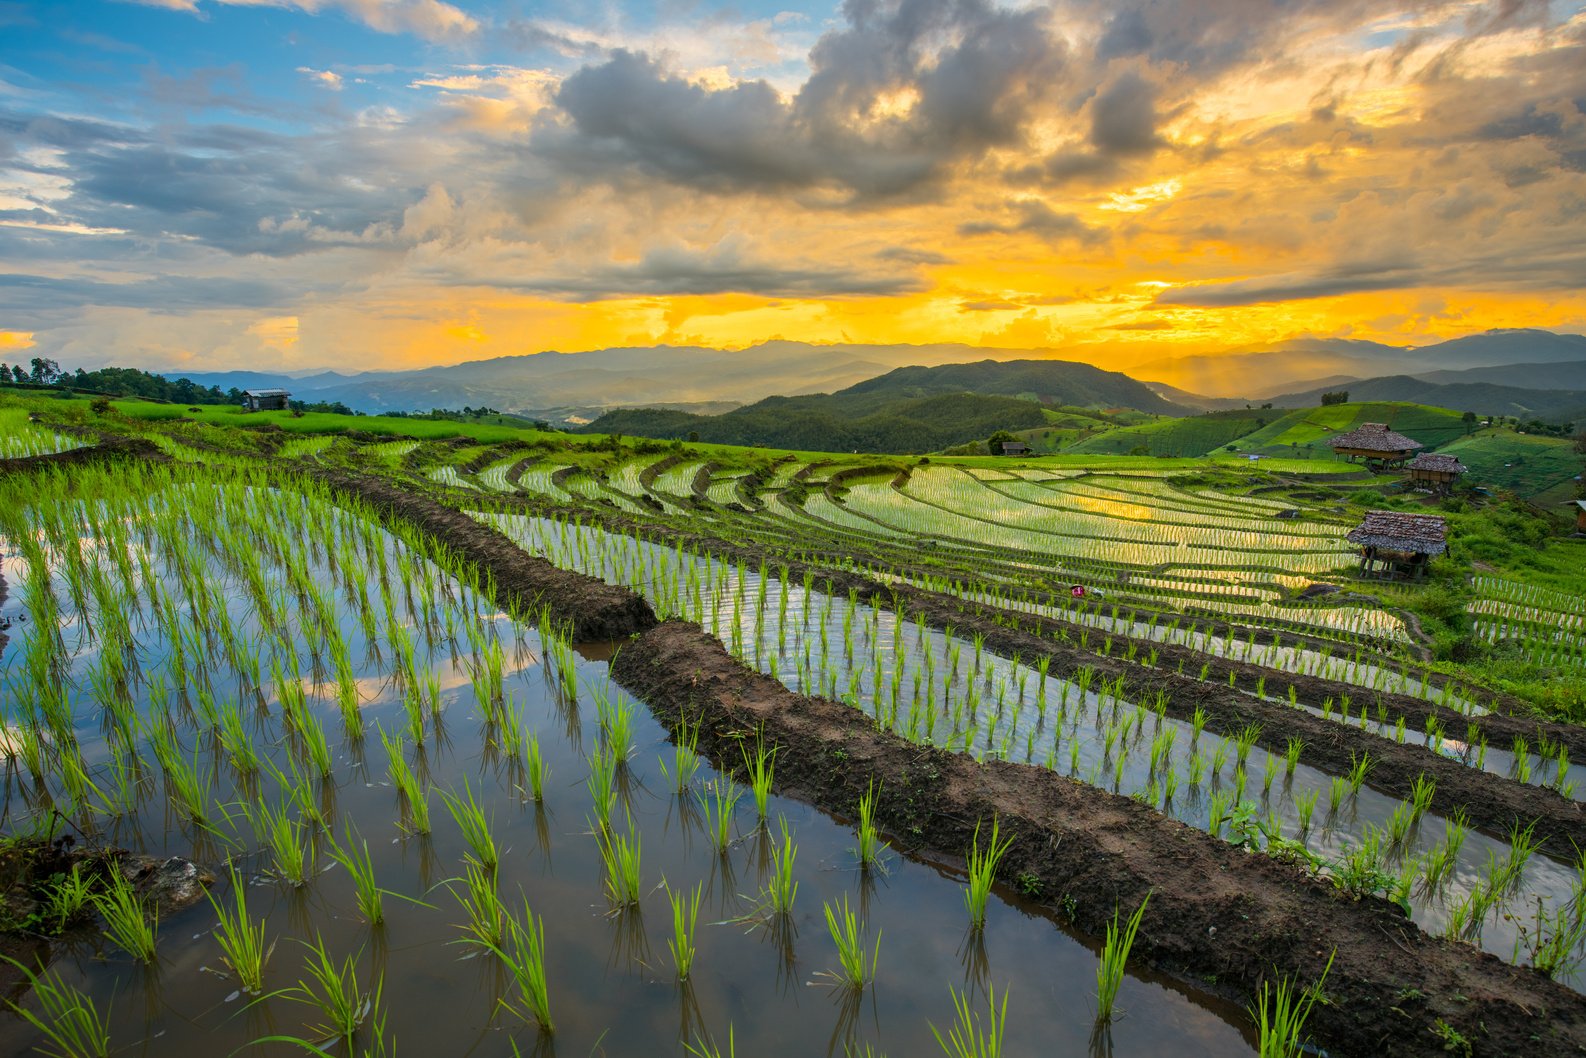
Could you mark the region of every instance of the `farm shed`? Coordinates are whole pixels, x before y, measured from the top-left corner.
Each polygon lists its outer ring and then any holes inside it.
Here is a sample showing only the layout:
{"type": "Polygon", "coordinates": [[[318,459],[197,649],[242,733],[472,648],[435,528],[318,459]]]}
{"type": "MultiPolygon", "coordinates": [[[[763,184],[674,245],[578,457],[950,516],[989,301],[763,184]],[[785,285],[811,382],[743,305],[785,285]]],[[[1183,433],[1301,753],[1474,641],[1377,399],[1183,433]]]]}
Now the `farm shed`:
{"type": "Polygon", "coordinates": [[[1353,461],[1363,462],[1369,469],[1377,470],[1390,464],[1398,465],[1426,446],[1391,429],[1384,423],[1365,423],[1353,430],[1334,436],[1328,444],[1336,453],[1353,461]]]}
{"type": "Polygon", "coordinates": [[[1440,493],[1447,492],[1462,474],[1468,470],[1457,457],[1422,452],[1407,464],[1408,480],[1413,487],[1424,487],[1440,493]]]}
{"type": "Polygon", "coordinates": [[[1030,450],[1028,444],[1022,441],[1003,441],[1001,444],[1001,450],[1003,455],[1024,455],[1028,454],[1030,450]]]}
{"type": "Polygon", "coordinates": [[[1576,508],[1576,532],[1579,534],[1586,534],[1586,500],[1574,500],[1573,503],[1576,508]]]}
{"type": "Polygon", "coordinates": [[[242,407],[245,412],[253,412],[267,410],[284,410],[288,408],[289,391],[281,389],[244,390],[242,407]]]}
{"type": "Polygon", "coordinates": [[[1446,523],[1443,517],[1381,510],[1367,511],[1364,521],[1347,535],[1347,540],[1361,548],[1361,570],[1363,574],[1390,577],[1399,575],[1415,578],[1423,577],[1430,558],[1447,552],[1446,523]]]}

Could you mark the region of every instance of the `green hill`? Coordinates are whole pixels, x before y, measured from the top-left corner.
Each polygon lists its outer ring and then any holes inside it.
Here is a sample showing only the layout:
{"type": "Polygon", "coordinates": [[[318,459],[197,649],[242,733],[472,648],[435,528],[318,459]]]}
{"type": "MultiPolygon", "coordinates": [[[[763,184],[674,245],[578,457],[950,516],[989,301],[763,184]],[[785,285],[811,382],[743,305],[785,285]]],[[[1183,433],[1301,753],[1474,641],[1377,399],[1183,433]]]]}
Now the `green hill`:
{"type": "Polygon", "coordinates": [[[1132,409],[1155,414],[1182,415],[1189,411],[1162,398],[1149,387],[1122,373],[1102,370],[1087,364],[1056,360],[985,361],[929,367],[901,367],[832,395],[851,404],[875,397],[891,399],[963,392],[1022,397],[1046,404],[1105,409],[1132,409]]]}
{"type": "Polygon", "coordinates": [[[836,394],[789,398],[777,396],[715,417],[651,409],[624,409],[608,412],[581,429],[586,433],[615,433],[665,439],[686,439],[693,435],[703,442],[818,451],[881,453],[925,453],[982,439],[999,430],[1024,430],[1042,426],[1046,422],[1040,404],[1011,397],[956,393],[912,399],[871,399],[846,405],[836,394]],[[855,414],[846,411],[857,404],[862,410],[855,414]]]}
{"type": "MultiPolygon", "coordinates": [[[[1354,381],[1274,398],[1275,403],[1292,406],[1318,403],[1326,388],[1346,389],[1356,400],[1383,402],[1410,402],[1478,413],[1484,416],[1510,416],[1554,422],[1568,422],[1586,402],[1586,393],[1563,386],[1551,389],[1528,389],[1486,381],[1457,381],[1459,373],[1445,373],[1450,382],[1433,382],[1406,375],[1388,376],[1354,381]]],[[[1537,368],[1555,368],[1562,378],[1573,378],[1568,365],[1532,365],[1537,368]]],[[[1535,378],[1535,370],[1525,373],[1535,378]]]]}
{"type": "Polygon", "coordinates": [[[1237,411],[1218,412],[1189,417],[1165,419],[1118,429],[1084,438],[1064,450],[1070,453],[1121,454],[1143,454],[1178,457],[1208,454],[1263,427],[1277,411],[1254,411],[1241,409],[1237,411]]]}
{"type": "Polygon", "coordinates": [[[1467,427],[1458,411],[1402,402],[1366,402],[1325,406],[1292,411],[1232,443],[1237,451],[1276,455],[1308,455],[1315,458],[1332,458],[1327,442],[1330,437],[1368,422],[1385,423],[1394,430],[1436,449],[1466,435],[1467,427]]]}
{"type": "Polygon", "coordinates": [[[1582,457],[1576,453],[1570,439],[1521,434],[1507,427],[1482,430],[1454,441],[1439,451],[1458,457],[1469,469],[1464,481],[1472,485],[1511,490],[1527,500],[1556,492],[1560,501],[1572,497],[1574,476],[1582,472],[1582,457]]]}

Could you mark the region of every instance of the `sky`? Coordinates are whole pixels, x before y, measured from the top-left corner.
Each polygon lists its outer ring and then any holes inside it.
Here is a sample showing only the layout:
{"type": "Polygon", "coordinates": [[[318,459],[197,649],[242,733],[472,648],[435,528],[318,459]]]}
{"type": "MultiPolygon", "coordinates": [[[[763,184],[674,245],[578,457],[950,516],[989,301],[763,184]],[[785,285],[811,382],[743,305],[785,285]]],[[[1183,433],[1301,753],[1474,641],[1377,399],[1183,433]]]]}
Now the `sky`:
{"type": "Polygon", "coordinates": [[[0,0],[0,359],[189,370],[401,369],[532,352],[666,343],[738,348],[769,339],[1037,348],[1111,367],[1319,335],[1418,345],[1500,326],[1586,331],[1586,0],[1061,0],[1052,4],[963,0],[849,0],[845,3],[474,0],[0,0]]]}

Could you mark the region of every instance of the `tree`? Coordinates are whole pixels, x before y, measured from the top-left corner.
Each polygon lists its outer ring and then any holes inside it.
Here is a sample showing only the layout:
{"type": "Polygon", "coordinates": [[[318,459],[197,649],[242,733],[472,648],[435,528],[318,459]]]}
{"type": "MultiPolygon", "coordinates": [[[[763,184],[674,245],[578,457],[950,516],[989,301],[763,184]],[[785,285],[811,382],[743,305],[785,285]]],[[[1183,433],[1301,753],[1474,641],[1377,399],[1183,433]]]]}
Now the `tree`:
{"type": "Polygon", "coordinates": [[[1472,411],[1465,411],[1461,418],[1464,425],[1467,435],[1473,432],[1477,419],[1476,413],[1472,411]]]}
{"type": "Polygon", "coordinates": [[[31,361],[31,371],[28,379],[35,384],[46,385],[53,384],[63,376],[59,364],[52,359],[35,357],[31,361]]]}
{"type": "Polygon", "coordinates": [[[1002,443],[1006,441],[1013,441],[1018,440],[1014,434],[1006,430],[997,430],[987,440],[987,452],[992,455],[1000,455],[1002,451],[1002,443]]]}
{"type": "Polygon", "coordinates": [[[1321,403],[1323,406],[1344,404],[1348,402],[1349,394],[1346,390],[1324,392],[1321,397],[1321,403]]]}

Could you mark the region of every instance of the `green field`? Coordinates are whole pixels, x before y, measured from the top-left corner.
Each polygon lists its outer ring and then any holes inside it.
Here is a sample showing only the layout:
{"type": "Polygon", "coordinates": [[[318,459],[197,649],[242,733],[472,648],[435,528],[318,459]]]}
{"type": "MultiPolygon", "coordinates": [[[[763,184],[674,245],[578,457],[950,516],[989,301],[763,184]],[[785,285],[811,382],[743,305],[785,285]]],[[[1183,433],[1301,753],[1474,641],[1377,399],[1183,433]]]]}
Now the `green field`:
{"type": "Polygon", "coordinates": [[[1470,484],[1509,489],[1527,500],[1557,492],[1559,502],[1573,498],[1574,477],[1582,472],[1582,457],[1574,451],[1572,442],[1568,439],[1519,434],[1507,426],[1481,430],[1474,435],[1456,440],[1440,451],[1459,458],[1469,469],[1467,479],[1470,484]]]}
{"type": "Polygon", "coordinates": [[[1130,454],[1142,449],[1149,455],[1178,457],[1205,455],[1261,428],[1264,423],[1260,412],[1238,411],[1217,413],[1177,419],[1165,419],[1115,430],[1086,438],[1066,450],[1075,454],[1130,454]]]}
{"type": "Polygon", "coordinates": [[[1368,422],[1385,423],[1394,430],[1423,443],[1430,449],[1436,449],[1466,435],[1466,427],[1459,412],[1404,402],[1370,402],[1327,406],[1290,412],[1232,443],[1238,450],[1273,455],[1310,453],[1319,458],[1334,458],[1327,444],[1329,438],[1368,422]]]}

